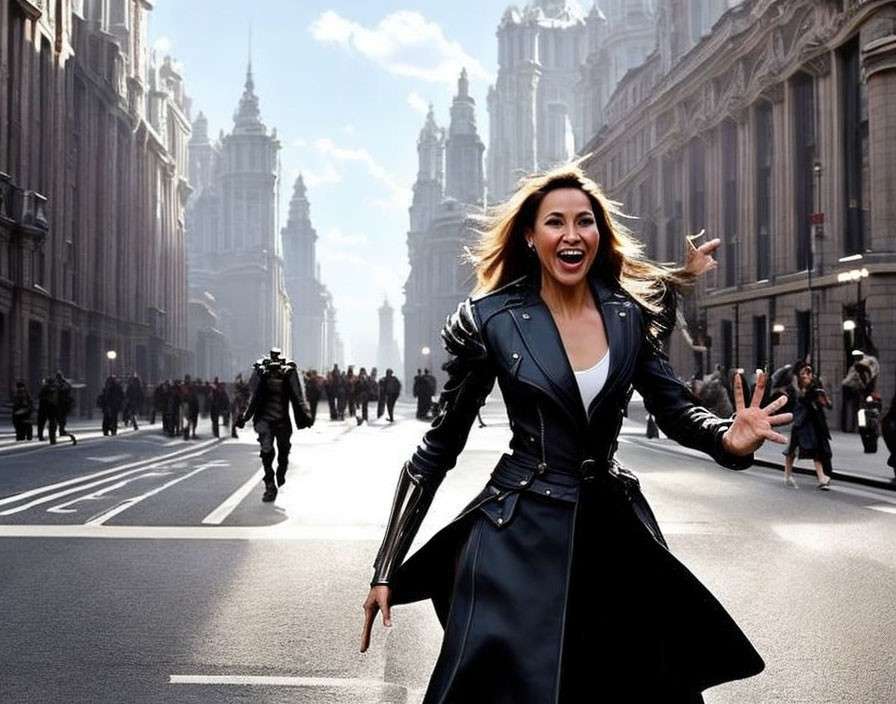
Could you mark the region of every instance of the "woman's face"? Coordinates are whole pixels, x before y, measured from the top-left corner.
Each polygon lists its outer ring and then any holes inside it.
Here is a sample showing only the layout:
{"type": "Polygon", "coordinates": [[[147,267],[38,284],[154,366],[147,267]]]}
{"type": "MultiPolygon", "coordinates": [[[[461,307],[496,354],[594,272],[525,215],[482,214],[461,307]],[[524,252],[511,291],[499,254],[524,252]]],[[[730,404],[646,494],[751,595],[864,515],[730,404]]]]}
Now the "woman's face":
{"type": "Polygon", "coordinates": [[[806,387],[810,385],[813,379],[813,370],[809,367],[803,367],[800,371],[798,375],[798,380],[801,387],[806,387]]]}
{"type": "Polygon", "coordinates": [[[597,253],[599,241],[599,233],[590,198],[581,190],[576,188],[561,188],[549,192],[543,199],[536,214],[534,226],[526,232],[526,240],[533,245],[542,268],[542,278],[551,277],[555,283],[565,286],[575,286],[583,280],[597,253]]]}

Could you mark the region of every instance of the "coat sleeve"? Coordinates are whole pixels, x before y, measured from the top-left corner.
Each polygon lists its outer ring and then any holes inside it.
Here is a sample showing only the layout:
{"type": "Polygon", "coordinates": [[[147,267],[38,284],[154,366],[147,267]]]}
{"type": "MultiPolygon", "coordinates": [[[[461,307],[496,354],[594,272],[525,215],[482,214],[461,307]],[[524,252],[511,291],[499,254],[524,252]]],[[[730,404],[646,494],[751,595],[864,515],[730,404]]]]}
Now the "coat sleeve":
{"type": "Polygon", "coordinates": [[[733,423],[733,419],[722,419],[703,407],[677,376],[668,363],[667,356],[646,331],[642,340],[633,380],[634,387],[644,399],[646,409],[653,416],[664,433],[683,446],[699,450],[709,455],[722,466],[732,469],[747,469],[753,462],[753,455],[740,456],[727,452],[722,445],[722,436],[733,423]]]}
{"type": "Polygon", "coordinates": [[[449,359],[442,367],[448,374],[448,379],[439,398],[438,413],[414,454],[401,470],[385,535],[374,564],[373,585],[388,585],[409,548],[447,471],[454,467],[479,409],[492,389],[496,374],[479,327],[472,301],[467,298],[449,318],[441,334],[449,359]]]}

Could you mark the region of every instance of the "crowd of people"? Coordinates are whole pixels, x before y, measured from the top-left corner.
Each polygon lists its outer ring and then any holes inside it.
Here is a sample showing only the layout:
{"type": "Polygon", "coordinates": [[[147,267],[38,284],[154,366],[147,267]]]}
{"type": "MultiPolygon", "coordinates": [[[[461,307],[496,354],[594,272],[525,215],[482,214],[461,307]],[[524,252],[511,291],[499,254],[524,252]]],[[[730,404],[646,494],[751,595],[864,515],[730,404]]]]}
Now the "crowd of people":
{"type": "MultiPolygon", "coordinates": [[[[218,377],[208,380],[186,376],[166,380],[153,387],[144,384],[136,374],[130,373],[123,380],[113,373],[109,375],[94,402],[101,415],[102,435],[115,436],[121,427],[139,429],[139,423],[146,421],[152,426],[159,420],[166,436],[198,439],[197,428],[200,417],[210,417],[212,435],[217,438],[229,428],[231,437],[238,437],[237,421],[246,408],[250,397],[249,386],[239,373],[231,383],[222,382],[218,377]]],[[[336,364],[324,376],[310,368],[301,374],[312,418],[316,418],[318,403],[327,402],[330,421],[354,419],[358,426],[372,419],[371,404],[376,404],[375,418],[386,416],[389,422],[394,422],[394,406],[402,391],[402,383],[390,368],[380,377],[376,368],[355,370],[353,364],[342,370],[336,364]]],[[[37,440],[44,441],[45,433],[53,445],[59,436],[66,435],[76,444],[76,438],[66,431],[66,421],[74,406],[72,387],[60,371],[44,381],[35,400],[22,379],[17,382],[12,400],[12,418],[17,442],[33,440],[35,413],[37,422],[37,440]]],[[[437,381],[426,369],[424,374],[419,371],[413,387],[418,403],[417,418],[430,419],[437,381]]]]}

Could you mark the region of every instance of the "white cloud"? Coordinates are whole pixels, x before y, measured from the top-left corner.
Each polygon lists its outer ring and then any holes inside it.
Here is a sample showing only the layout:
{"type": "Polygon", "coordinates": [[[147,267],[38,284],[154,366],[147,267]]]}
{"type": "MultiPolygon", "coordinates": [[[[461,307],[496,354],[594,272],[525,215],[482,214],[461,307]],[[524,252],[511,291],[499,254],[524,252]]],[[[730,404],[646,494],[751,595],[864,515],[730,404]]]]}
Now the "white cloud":
{"type": "Polygon", "coordinates": [[[462,68],[466,67],[471,78],[491,82],[493,78],[476,58],[466,52],[458,42],[448,39],[439,25],[426,19],[421,13],[413,11],[398,11],[387,15],[373,29],[347,19],[331,9],[320,15],[311,25],[310,30],[313,37],[320,42],[337,44],[354,50],[390,73],[422,79],[428,82],[454,84],[462,68]]]}
{"type": "Polygon", "coordinates": [[[321,241],[336,246],[358,246],[368,244],[369,240],[365,234],[345,231],[338,227],[332,227],[321,236],[321,241]]]}
{"type": "Polygon", "coordinates": [[[411,107],[416,112],[423,116],[427,116],[429,109],[429,103],[421,96],[414,91],[407,96],[407,102],[411,107]]]}
{"type": "Polygon", "coordinates": [[[314,145],[318,151],[327,161],[328,167],[335,171],[334,162],[341,165],[351,162],[359,162],[365,165],[370,176],[380,182],[388,188],[393,198],[407,206],[410,202],[411,196],[411,191],[396,180],[370,153],[367,149],[362,147],[354,148],[347,148],[338,146],[330,139],[325,137],[314,140],[314,145]]]}
{"type": "Polygon", "coordinates": [[[305,168],[301,169],[305,183],[309,187],[314,187],[325,184],[332,184],[341,183],[344,175],[331,164],[326,163],[321,170],[305,168]]]}
{"type": "Polygon", "coordinates": [[[163,55],[171,51],[171,42],[169,38],[164,36],[161,36],[153,42],[152,49],[158,53],[163,55]]]}
{"type": "Polygon", "coordinates": [[[352,124],[347,124],[343,126],[342,131],[350,136],[354,136],[357,132],[356,126],[352,124]]]}
{"type": "Polygon", "coordinates": [[[307,145],[307,141],[302,138],[296,138],[291,141],[291,146],[298,148],[302,148],[307,145]]]}

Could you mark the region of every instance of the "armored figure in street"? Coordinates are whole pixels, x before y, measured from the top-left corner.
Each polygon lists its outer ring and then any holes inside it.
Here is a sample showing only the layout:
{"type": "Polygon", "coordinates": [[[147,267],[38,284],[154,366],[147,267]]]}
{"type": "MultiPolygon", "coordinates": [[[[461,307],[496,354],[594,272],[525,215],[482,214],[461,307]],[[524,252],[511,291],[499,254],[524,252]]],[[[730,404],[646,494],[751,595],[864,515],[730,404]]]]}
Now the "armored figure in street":
{"type": "Polygon", "coordinates": [[[269,356],[256,361],[249,383],[250,397],[248,406],[238,421],[238,427],[242,427],[252,418],[260,445],[260,456],[263,464],[265,489],[262,500],[268,503],[276,498],[278,490],[285,482],[292,431],[288,406],[292,405],[296,426],[300,430],[311,426],[313,422],[303,393],[300,375],[294,362],[284,359],[279,348],[272,348],[269,356]],[[276,485],[273,465],[275,456],[274,441],[277,445],[276,485]]]}

